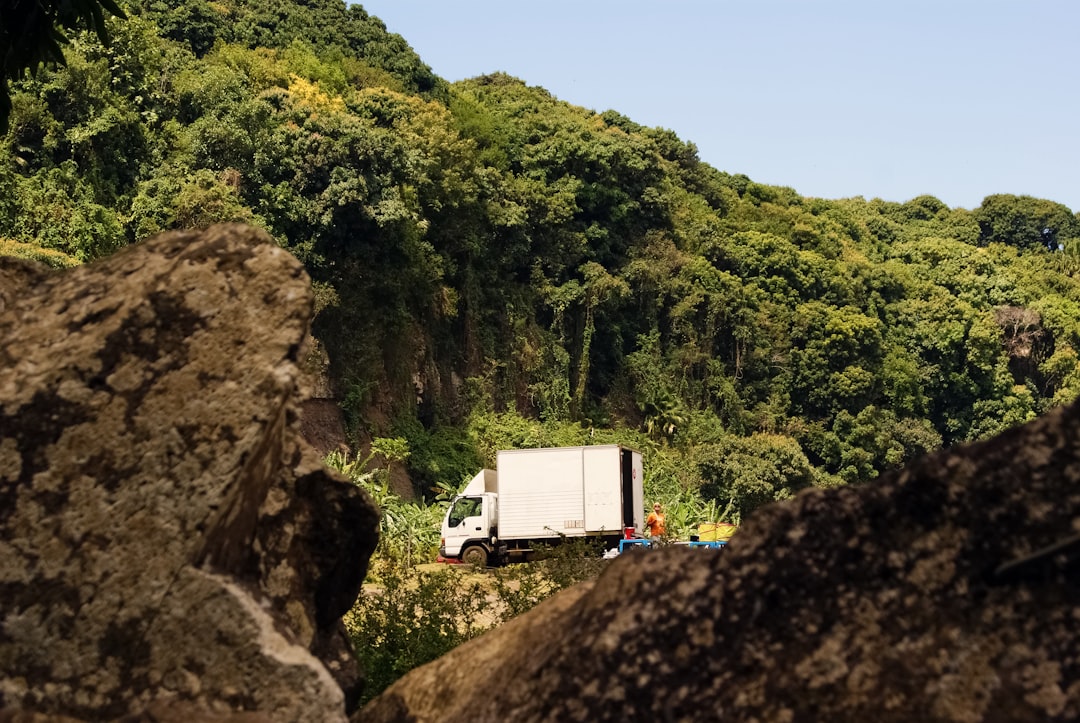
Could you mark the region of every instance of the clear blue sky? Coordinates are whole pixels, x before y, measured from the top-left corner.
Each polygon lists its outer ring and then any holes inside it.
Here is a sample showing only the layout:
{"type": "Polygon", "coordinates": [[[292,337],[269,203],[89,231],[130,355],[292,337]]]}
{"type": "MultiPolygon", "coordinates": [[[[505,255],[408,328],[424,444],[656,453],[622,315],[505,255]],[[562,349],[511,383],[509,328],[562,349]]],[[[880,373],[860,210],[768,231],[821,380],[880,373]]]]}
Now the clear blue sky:
{"type": "Polygon", "coordinates": [[[992,193],[1026,194],[1059,202],[1080,212],[1080,0],[543,0],[370,0],[359,4],[405,39],[438,76],[453,81],[501,70],[549,91],[557,98],[598,111],[614,109],[643,125],[665,127],[698,147],[700,159],[723,171],[746,174],[758,182],[792,187],[802,195],[829,198],[856,196],[902,201],[928,193],[955,207],[974,208],[992,193]]]}

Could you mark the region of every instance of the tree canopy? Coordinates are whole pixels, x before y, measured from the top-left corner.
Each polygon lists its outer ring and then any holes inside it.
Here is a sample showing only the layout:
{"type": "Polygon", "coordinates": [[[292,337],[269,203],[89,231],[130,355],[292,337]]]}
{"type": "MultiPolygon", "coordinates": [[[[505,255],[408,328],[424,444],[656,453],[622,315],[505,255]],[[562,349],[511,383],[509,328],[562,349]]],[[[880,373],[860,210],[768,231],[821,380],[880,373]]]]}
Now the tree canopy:
{"type": "MultiPolygon", "coordinates": [[[[1080,390],[1079,220],[1061,203],[1021,196],[990,195],[977,210],[952,209],[929,195],[906,201],[812,199],[706,165],[693,146],[666,129],[643,127],[614,111],[598,114],[502,73],[447,84],[364,8],[334,0],[225,0],[168,5],[154,0],[132,0],[117,7],[127,20],[91,14],[93,31],[70,31],[63,64],[12,77],[10,124],[0,141],[0,252],[31,256],[58,266],[90,261],[159,231],[236,220],[261,226],[306,264],[319,297],[314,333],[328,354],[335,391],[357,437],[406,436],[414,449],[414,479],[435,480],[441,459],[475,459],[463,430],[506,417],[631,433],[660,449],[685,452],[688,484],[743,511],[811,485],[864,482],[929,450],[990,435],[1076,398],[1080,390]]],[[[4,68],[29,67],[17,57],[4,68]]]]}
{"type": "Polygon", "coordinates": [[[7,130],[11,106],[8,81],[20,77],[25,71],[34,69],[45,62],[64,63],[64,56],[61,46],[69,41],[64,32],[86,27],[93,29],[101,41],[107,41],[106,15],[125,16],[114,0],[0,0],[0,133],[7,130]]]}

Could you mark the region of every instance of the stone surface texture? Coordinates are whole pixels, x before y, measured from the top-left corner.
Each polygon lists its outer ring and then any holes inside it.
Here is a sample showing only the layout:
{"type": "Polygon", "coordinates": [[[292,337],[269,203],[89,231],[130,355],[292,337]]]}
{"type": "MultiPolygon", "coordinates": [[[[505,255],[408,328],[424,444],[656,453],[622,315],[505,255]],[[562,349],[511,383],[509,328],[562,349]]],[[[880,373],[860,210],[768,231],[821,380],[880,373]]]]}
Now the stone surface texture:
{"type": "Polygon", "coordinates": [[[298,366],[311,312],[310,282],[300,264],[262,233],[236,224],[164,234],[96,263],[57,274],[13,259],[0,259],[0,704],[0,720],[195,720],[344,721],[362,683],[339,620],[355,600],[377,539],[378,513],[361,490],[322,467],[318,456],[300,439],[298,366]]]}
{"type": "Polygon", "coordinates": [[[355,722],[508,721],[724,721],[735,722],[1080,721],[1080,589],[1077,585],[1080,493],[1080,408],[1058,410],[993,440],[939,453],[866,486],[812,491],[755,513],[722,552],[671,547],[622,555],[593,583],[570,589],[502,627],[407,675],[352,717],[355,722]]]}

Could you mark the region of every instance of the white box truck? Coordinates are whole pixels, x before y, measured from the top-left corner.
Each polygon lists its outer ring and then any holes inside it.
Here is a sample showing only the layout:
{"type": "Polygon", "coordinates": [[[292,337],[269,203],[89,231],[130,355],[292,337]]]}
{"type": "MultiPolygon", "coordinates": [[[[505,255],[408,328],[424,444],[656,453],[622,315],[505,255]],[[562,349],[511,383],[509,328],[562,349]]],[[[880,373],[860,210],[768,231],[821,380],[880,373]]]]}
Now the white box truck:
{"type": "Polygon", "coordinates": [[[504,450],[497,453],[496,470],[484,469],[452,500],[442,525],[441,557],[480,565],[501,564],[513,557],[526,558],[537,543],[553,544],[568,538],[587,537],[602,538],[606,547],[613,546],[629,527],[637,534],[642,533],[644,514],[642,458],[640,452],[617,445],[592,446],[504,450]]]}

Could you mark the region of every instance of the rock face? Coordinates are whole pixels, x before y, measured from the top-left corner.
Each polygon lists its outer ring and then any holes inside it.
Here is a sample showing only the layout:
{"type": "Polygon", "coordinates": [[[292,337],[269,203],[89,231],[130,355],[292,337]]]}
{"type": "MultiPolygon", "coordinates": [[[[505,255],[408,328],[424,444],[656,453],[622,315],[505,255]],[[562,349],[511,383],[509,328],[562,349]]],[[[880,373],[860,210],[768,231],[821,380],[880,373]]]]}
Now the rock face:
{"type": "Polygon", "coordinates": [[[353,717],[355,721],[736,721],[1074,721],[1080,719],[1080,596],[1076,575],[1080,505],[1080,408],[1062,409],[991,441],[937,454],[868,486],[813,491],[756,513],[722,552],[675,548],[623,555],[594,583],[569,590],[520,618],[407,675],[353,717]]]}
{"type": "Polygon", "coordinates": [[[233,720],[235,711],[249,711],[253,721],[344,720],[360,681],[340,620],[358,594],[377,535],[378,513],[360,490],[326,470],[299,437],[297,366],[311,311],[310,283],[299,263],[257,230],[230,225],[160,236],[95,264],[56,274],[9,258],[0,260],[0,706],[10,716],[41,714],[92,720],[121,719],[169,720],[153,710],[200,710],[183,718],[233,720]]]}

